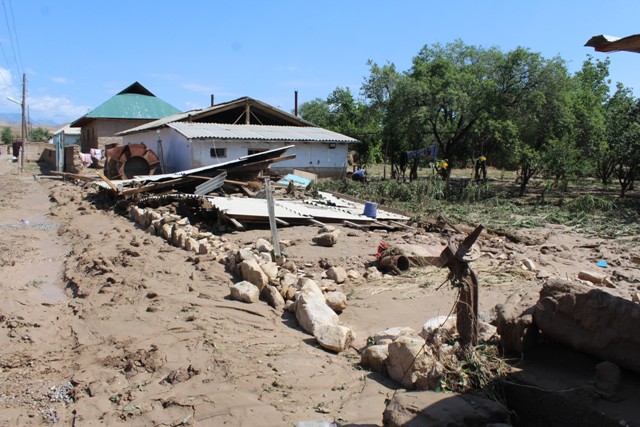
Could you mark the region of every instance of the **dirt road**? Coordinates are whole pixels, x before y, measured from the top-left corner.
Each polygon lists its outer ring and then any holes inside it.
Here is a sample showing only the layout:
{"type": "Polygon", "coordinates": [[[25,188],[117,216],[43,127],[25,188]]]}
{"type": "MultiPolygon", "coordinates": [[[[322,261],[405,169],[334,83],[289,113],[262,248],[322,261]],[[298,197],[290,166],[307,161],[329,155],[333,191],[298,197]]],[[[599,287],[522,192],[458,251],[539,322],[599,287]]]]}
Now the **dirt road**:
{"type": "MultiPolygon", "coordinates": [[[[5,156],[0,158],[0,278],[3,298],[0,307],[0,425],[121,425],[176,425],[287,426],[301,420],[324,419],[345,425],[380,426],[386,400],[399,386],[382,375],[360,369],[357,349],[364,345],[368,336],[390,327],[408,326],[418,330],[427,319],[450,312],[456,292],[448,286],[437,289],[446,277],[446,271],[431,267],[412,270],[406,275],[375,280],[350,280],[339,289],[349,296],[349,306],[341,316],[341,322],[352,327],[358,337],[352,349],[338,355],[325,350],[298,326],[293,314],[277,312],[265,303],[247,304],[229,300],[229,286],[234,279],[212,255],[193,255],[137,228],[134,223],[106,208],[92,188],[64,182],[58,178],[40,176],[32,164],[21,176],[5,156]]],[[[295,242],[288,254],[305,274],[320,276],[319,259],[364,271],[380,241],[435,244],[445,240],[440,234],[408,231],[389,234],[345,229],[338,246],[326,250],[310,244],[315,227],[289,227],[280,230],[280,238],[295,242]]],[[[474,266],[481,278],[481,315],[490,317],[491,309],[509,294],[540,282],[535,273],[521,269],[520,262],[529,250],[550,274],[563,275],[580,268],[579,261],[541,254],[538,249],[506,250],[486,251],[474,266]]],[[[269,238],[268,229],[226,234],[229,246],[240,247],[251,245],[257,237],[269,238]]],[[[558,233],[550,233],[553,247],[563,244],[558,233]]]]}

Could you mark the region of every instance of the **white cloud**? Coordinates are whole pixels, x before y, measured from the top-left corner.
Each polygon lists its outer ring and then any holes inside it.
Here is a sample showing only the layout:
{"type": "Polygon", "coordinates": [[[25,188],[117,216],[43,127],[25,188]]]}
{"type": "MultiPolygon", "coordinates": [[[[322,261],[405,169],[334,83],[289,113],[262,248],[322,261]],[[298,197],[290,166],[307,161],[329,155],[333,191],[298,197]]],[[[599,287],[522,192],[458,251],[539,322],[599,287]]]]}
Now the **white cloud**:
{"type": "Polygon", "coordinates": [[[74,82],[64,77],[54,77],[51,79],[54,83],[63,84],[69,84],[74,82]]]}
{"type": "Polygon", "coordinates": [[[210,94],[215,92],[214,88],[207,86],[195,83],[184,83],[179,86],[184,89],[195,92],[199,93],[203,93],[210,94]]]}
{"type": "Polygon", "coordinates": [[[33,97],[27,100],[31,117],[35,120],[49,120],[60,124],[76,120],[91,110],[89,106],[75,105],[72,101],[65,97],[58,97],[44,96],[42,97],[33,97]]]}

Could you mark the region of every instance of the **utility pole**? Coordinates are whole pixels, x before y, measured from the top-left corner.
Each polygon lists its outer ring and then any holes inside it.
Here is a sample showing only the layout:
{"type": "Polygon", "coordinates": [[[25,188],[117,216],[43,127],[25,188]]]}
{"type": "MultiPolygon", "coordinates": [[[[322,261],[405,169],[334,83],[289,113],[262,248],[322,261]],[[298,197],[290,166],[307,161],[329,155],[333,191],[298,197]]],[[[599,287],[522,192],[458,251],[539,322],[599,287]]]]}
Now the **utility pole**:
{"type": "Polygon", "coordinates": [[[25,105],[26,107],[26,73],[23,73],[22,101],[21,103],[22,117],[22,122],[21,129],[22,137],[21,156],[21,160],[20,171],[23,172],[24,168],[24,160],[26,152],[26,144],[28,137],[26,126],[25,105]]]}

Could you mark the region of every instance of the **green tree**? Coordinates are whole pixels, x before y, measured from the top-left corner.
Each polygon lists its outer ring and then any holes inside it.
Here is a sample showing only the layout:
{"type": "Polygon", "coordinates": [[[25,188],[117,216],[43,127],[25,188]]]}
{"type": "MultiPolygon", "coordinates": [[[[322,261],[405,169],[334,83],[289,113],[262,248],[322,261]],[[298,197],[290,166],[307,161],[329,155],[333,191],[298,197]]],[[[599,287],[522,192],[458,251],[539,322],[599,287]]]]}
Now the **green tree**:
{"type": "Polygon", "coordinates": [[[330,126],[330,113],[328,104],[323,100],[317,97],[316,99],[300,104],[300,117],[320,127],[327,128],[330,126]]]}
{"type": "Polygon", "coordinates": [[[618,83],[616,91],[607,103],[605,107],[607,115],[607,127],[606,136],[615,164],[614,172],[621,186],[620,197],[625,197],[627,189],[632,186],[640,173],[640,100],[634,99],[631,90],[618,83]]]}
{"type": "Polygon", "coordinates": [[[582,175],[594,173],[602,182],[606,186],[610,182],[614,167],[613,157],[605,137],[606,130],[605,105],[609,97],[609,59],[602,61],[598,60],[594,61],[591,56],[587,56],[580,71],[576,72],[572,79],[571,104],[574,117],[573,130],[572,132],[576,147],[580,150],[581,155],[578,161],[578,173],[582,175]]]}
{"type": "Polygon", "coordinates": [[[29,135],[29,140],[34,141],[45,142],[49,140],[49,139],[53,137],[53,133],[49,130],[42,127],[35,127],[37,128],[33,129],[29,135]]]}
{"type": "Polygon", "coordinates": [[[9,127],[3,127],[2,132],[0,138],[3,144],[11,144],[15,139],[11,130],[9,127]]]}

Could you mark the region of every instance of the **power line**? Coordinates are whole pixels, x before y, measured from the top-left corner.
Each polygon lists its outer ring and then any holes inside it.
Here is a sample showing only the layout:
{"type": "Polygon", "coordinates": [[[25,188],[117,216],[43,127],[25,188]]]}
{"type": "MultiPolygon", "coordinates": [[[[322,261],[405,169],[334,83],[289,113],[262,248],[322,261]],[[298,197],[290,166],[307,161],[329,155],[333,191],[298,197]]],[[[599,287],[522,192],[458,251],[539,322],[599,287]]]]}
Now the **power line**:
{"type": "Polygon", "coordinates": [[[21,69],[19,65],[18,64],[17,56],[12,33],[11,26],[9,25],[9,21],[6,7],[5,2],[6,1],[2,0],[2,3],[5,15],[5,21],[9,34],[11,45],[12,50],[13,52],[14,60],[16,67],[17,75],[21,74],[21,69]]]}
{"type": "Polygon", "coordinates": [[[15,17],[13,11],[12,4],[12,0],[9,0],[9,7],[10,9],[13,26],[13,30],[15,35],[16,41],[16,45],[18,52],[18,56],[22,72],[24,73],[24,68],[22,59],[21,55],[21,51],[19,41],[15,23],[15,17]]]}

